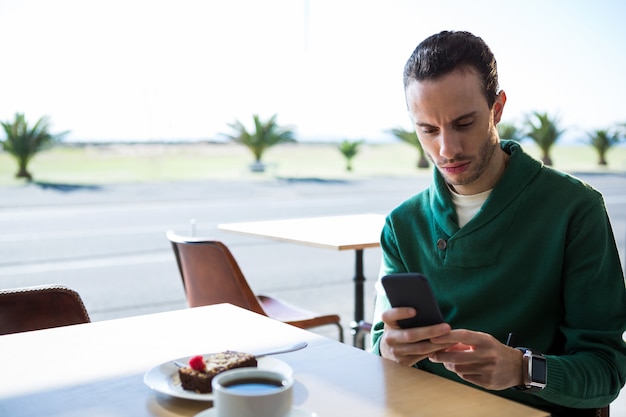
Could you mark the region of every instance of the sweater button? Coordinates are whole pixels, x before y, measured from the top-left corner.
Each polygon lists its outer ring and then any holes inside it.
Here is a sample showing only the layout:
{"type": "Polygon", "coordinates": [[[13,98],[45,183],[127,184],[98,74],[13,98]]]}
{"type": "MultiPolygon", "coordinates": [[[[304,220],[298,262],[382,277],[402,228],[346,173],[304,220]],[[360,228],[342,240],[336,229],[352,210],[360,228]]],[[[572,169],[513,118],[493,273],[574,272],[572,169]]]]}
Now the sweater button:
{"type": "Polygon", "coordinates": [[[439,239],[436,244],[438,249],[441,250],[445,250],[447,246],[447,244],[446,240],[442,239],[439,239]]]}

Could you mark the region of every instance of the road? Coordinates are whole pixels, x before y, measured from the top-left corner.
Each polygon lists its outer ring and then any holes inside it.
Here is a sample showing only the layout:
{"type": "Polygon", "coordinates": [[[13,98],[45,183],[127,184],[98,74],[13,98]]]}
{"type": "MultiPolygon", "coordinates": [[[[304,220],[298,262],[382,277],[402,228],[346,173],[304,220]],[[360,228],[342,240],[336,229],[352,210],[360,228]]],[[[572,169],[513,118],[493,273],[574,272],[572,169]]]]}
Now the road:
{"type": "MultiPolygon", "coordinates": [[[[191,219],[195,219],[197,234],[221,239],[230,247],[254,290],[277,296],[321,312],[339,312],[348,326],[352,312],[352,280],[354,268],[354,252],[339,252],[241,236],[217,230],[217,223],[281,218],[358,213],[384,213],[427,183],[428,177],[414,179],[382,179],[343,181],[299,180],[199,182],[91,187],[42,187],[34,184],[22,187],[0,188],[0,288],[61,282],[79,291],[94,321],[185,307],[183,289],[170,245],[164,234],[169,229],[189,234],[191,219]]],[[[380,253],[377,248],[365,252],[365,271],[369,292],[377,275],[380,253]]]]}

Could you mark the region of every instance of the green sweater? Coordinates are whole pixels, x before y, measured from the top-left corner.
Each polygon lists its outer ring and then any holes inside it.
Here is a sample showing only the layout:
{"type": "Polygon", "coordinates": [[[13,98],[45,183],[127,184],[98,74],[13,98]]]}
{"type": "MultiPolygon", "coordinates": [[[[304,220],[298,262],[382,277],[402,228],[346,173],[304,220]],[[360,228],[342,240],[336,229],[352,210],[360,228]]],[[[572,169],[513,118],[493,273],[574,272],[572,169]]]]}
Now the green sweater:
{"type": "MultiPolygon", "coordinates": [[[[502,141],[501,146],[510,156],[506,171],[479,212],[462,229],[457,226],[455,209],[447,186],[437,169],[430,187],[401,204],[388,215],[381,237],[383,256],[381,275],[402,272],[421,272],[429,278],[445,319],[454,328],[462,328],[489,333],[504,343],[509,332],[516,333],[516,345],[545,353],[548,365],[548,383],[543,391],[531,394],[508,389],[496,394],[549,410],[556,405],[575,408],[592,408],[605,406],[616,398],[626,378],[626,345],[621,337],[626,327],[626,295],[623,272],[611,227],[601,194],[576,178],[549,168],[527,155],[516,142],[502,141]],[[442,250],[436,242],[442,239],[448,243],[442,250]]],[[[380,355],[379,342],[383,330],[380,314],[390,306],[385,296],[378,293],[372,336],[373,352],[380,355]]],[[[416,367],[462,382],[457,376],[440,365],[423,359],[416,367]]]]}

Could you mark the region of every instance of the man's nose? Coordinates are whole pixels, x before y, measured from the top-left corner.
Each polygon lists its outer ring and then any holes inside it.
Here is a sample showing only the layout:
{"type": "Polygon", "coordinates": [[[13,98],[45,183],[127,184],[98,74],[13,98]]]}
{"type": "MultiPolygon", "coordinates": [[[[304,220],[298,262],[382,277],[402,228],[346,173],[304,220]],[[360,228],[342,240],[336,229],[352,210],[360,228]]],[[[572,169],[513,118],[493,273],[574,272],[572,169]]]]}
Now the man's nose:
{"type": "Polygon", "coordinates": [[[441,144],[439,153],[441,157],[449,160],[453,159],[458,155],[462,153],[462,143],[458,133],[444,130],[441,134],[441,144]]]}

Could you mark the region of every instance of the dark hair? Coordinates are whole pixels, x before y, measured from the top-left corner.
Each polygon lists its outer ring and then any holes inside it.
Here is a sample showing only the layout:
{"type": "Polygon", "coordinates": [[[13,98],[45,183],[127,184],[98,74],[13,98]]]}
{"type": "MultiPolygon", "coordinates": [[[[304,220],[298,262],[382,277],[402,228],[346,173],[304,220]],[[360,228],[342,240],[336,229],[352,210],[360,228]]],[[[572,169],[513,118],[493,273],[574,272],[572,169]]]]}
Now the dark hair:
{"type": "Polygon", "coordinates": [[[460,31],[444,31],[427,38],[418,45],[405,65],[403,78],[405,90],[412,79],[419,81],[436,79],[459,69],[472,69],[476,71],[483,83],[484,93],[490,109],[494,104],[498,90],[498,80],[496,59],[487,44],[480,38],[468,32],[460,31]]]}

